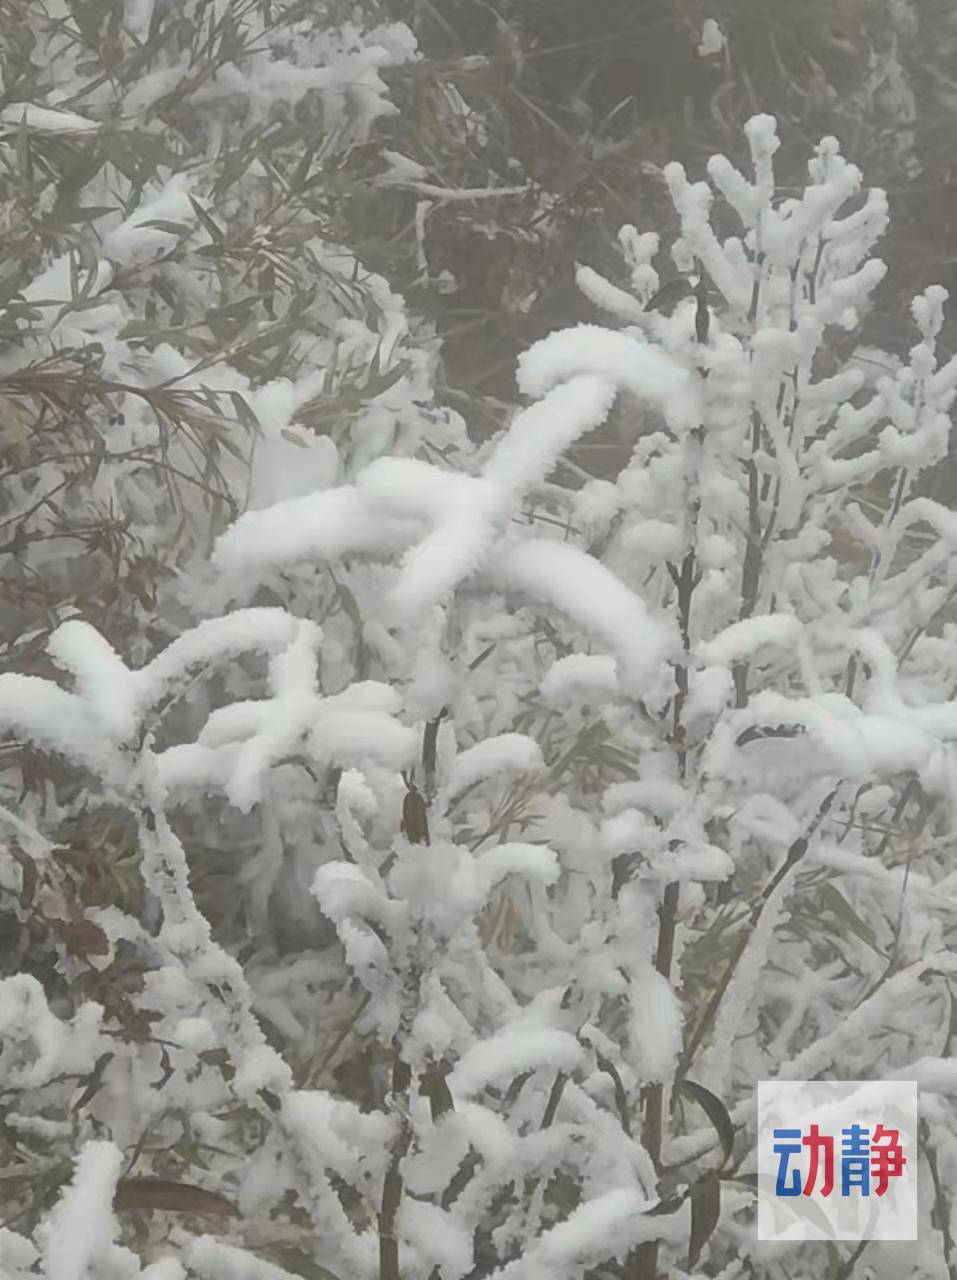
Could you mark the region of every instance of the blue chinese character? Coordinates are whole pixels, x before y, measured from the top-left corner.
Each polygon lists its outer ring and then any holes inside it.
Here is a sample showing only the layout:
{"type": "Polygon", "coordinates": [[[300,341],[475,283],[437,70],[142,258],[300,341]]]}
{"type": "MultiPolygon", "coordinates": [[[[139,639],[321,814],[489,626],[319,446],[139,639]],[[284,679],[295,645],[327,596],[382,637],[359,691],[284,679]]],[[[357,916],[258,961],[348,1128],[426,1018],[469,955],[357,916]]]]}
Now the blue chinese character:
{"type": "Polygon", "coordinates": [[[788,1170],[788,1160],[791,1155],[799,1155],[801,1151],[801,1129],[791,1129],[775,1128],[772,1135],[776,1140],[773,1147],[774,1152],[780,1157],[775,1187],[776,1195],[784,1197],[799,1196],[802,1192],[800,1174],[798,1170],[788,1170]],[[786,1184],[785,1179],[790,1172],[790,1179],[786,1184]]]}
{"type": "Polygon", "coordinates": [[[841,1196],[849,1196],[852,1187],[859,1188],[862,1196],[868,1197],[870,1193],[869,1177],[870,1161],[870,1129],[855,1123],[842,1130],[841,1181],[841,1196]]]}

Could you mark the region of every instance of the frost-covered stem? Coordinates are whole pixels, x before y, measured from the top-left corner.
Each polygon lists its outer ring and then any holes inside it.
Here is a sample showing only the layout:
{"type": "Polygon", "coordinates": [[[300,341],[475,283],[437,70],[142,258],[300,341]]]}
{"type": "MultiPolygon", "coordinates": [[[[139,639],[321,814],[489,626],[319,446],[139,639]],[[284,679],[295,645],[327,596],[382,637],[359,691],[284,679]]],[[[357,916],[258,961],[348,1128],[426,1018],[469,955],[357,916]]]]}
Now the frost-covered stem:
{"type": "Polygon", "coordinates": [[[948,1280],[957,1280],[957,1253],[950,1226],[951,1216],[951,1207],[944,1192],[940,1176],[937,1153],[931,1142],[930,1126],[921,1118],[920,1127],[921,1148],[926,1158],[934,1191],[933,1223],[941,1233],[944,1261],[947,1270],[948,1280]]]}
{"type": "Polygon", "coordinates": [[[862,1256],[868,1245],[869,1241],[865,1239],[860,1241],[845,1260],[841,1264],[836,1271],[834,1276],[834,1280],[849,1280],[858,1262],[862,1256]]]}
{"type": "Polygon", "coordinates": [[[676,1075],[678,1081],[684,1078],[697,1050],[714,1021],[736,971],[771,899],[784,880],[805,857],[811,839],[831,807],[839,789],[835,787],[825,798],[805,833],[792,842],[782,863],[766,885],[750,916],[749,927],[744,930],[713,993],[689,1037],[681,1056],[676,1075]]]}
{"type": "Polygon", "coordinates": [[[694,591],[700,580],[696,555],[696,537],[700,503],[698,487],[704,430],[701,426],[690,433],[687,440],[688,460],[688,548],[679,570],[673,563],[668,563],[668,571],[677,590],[677,618],[683,653],[674,668],[676,690],[673,707],[673,740],[678,756],[679,777],[684,781],[687,771],[687,744],[682,715],[689,691],[689,668],[691,648],[691,610],[694,591]]]}
{"type": "Polygon", "coordinates": [[[423,734],[422,756],[423,778],[423,792],[427,803],[431,803],[435,799],[437,760],[437,743],[438,731],[441,723],[448,713],[448,708],[443,708],[435,717],[427,722],[423,734]]]}
{"type": "Polygon", "coordinates": [[[756,322],[759,308],[761,289],[762,272],[766,259],[764,251],[760,250],[755,254],[754,264],[755,268],[753,278],[751,298],[747,316],[749,324],[754,325],[756,322]]]}
{"type": "Polygon", "coordinates": [[[673,739],[678,756],[679,777],[684,781],[687,771],[687,746],[685,730],[682,718],[689,691],[688,664],[690,653],[690,616],[691,600],[696,582],[696,563],[694,550],[688,550],[679,572],[669,565],[669,569],[678,591],[678,618],[683,650],[682,658],[676,663],[674,670],[676,690],[673,707],[673,739]]]}
{"type": "Polygon", "coordinates": [[[403,987],[399,1026],[393,1041],[393,1056],[389,1108],[398,1121],[398,1129],[392,1143],[389,1162],[384,1179],[378,1219],[379,1247],[379,1280],[400,1280],[397,1221],[404,1190],[402,1163],[412,1144],[411,1098],[412,1068],[402,1055],[418,1006],[422,974],[418,965],[413,962],[407,971],[403,987]]]}
{"type": "MultiPolygon", "coordinates": [[[[902,467],[899,472],[893,498],[881,524],[882,532],[891,529],[899,513],[908,489],[909,473],[908,468],[902,467]]],[[[886,540],[882,542],[880,553],[875,557],[870,574],[870,586],[875,586],[883,577],[889,568],[889,562],[896,550],[896,544],[892,544],[891,555],[888,557],[888,544],[886,540]]]]}
{"type": "MultiPolygon", "coordinates": [[[[557,1072],[548,1097],[539,1130],[544,1131],[553,1125],[569,1078],[566,1072],[557,1072]]],[[[525,1220],[534,1219],[534,1205],[544,1180],[543,1175],[538,1175],[524,1178],[518,1201],[523,1207],[525,1220]]],[[[514,1261],[521,1256],[525,1245],[522,1239],[516,1235],[508,1254],[507,1261],[514,1261]]],[[[513,1180],[504,1189],[507,1193],[505,1204],[510,1199],[515,1199],[516,1184],[513,1180]]]]}
{"type": "Polygon", "coordinates": [[[900,820],[908,804],[918,790],[919,782],[917,776],[911,776],[901,792],[896,804],[890,821],[874,854],[875,860],[880,860],[884,855],[890,842],[892,829],[900,820]]]}
{"type": "MultiPolygon", "coordinates": [[[[680,889],[679,881],[666,885],[659,911],[659,927],[655,961],[656,970],[667,979],[671,973],[680,889]]],[[[647,1089],[642,1130],[642,1141],[656,1171],[660,1171],[664,1121],[664,1085],[656,1082],[647,1089]]],[[[627,1258],[624,1270],[625,1280],[656,1280],[659,1242],[655,1240],[642,1242],[627,1258]]]]}
{"type": "Polygon", "coordinates": [[[402,1059],[400,1050],[397,1046],[394,1051],[391,1086],[391,1107],[399,1115],[399,1130],[392,1144],[389,1164],[385,1174],[378,1222],[379,1236],[379,1280],[400,1280],[398,1239],[396,1230],[398,1214],[404,1189],[401,1163],[410,1149],[413,1134],[409,1112],[411,1084],[411,1067],[402,1059]]]}
{"type": "MultiPolygon", "coordinates": [[[[189,883],[189,869],[185,851],[162,809],[163,796],[155,775],[155,762],[147,746],[140,757],[139,777],[129,803],[138,828],[138,841],[142,854],[141,872],[145,887],[158,899],[164,918],[157,941],[181,964],[184,972],[224,1007],[227,1017],[226,1047],[237,1073],[254,1049],[266,1048],[265,1037],[252,1011],[242,967],[212,939],[210,926],[197,907],[189,883]]],[[[273,1110],[278,1109],[278,1100],[263,1091],[259,1094],[273,1110]]]]}
{"type": "Polygon", "coordinates": [[[310,1078],[312,1082],[321,1082],[326,1071],[335,1059],[340,1049],[354,1029],[371,1001],[372,997],[371,993],[367,991],[360,998],[352,1014],[347,1017],[337,1032],[330,1047],[315,1067],[311,1069],[310,1078]]]}
{"type": "MultiPolygon", "coordinates": [[[[690,614],[692,598],[697,581],[695,552],[692,548],[685,556],[680,572],[669,566],[678,590],[678,618],[684,653],[674,669],[676,688],[674,703],[673,738],[678,757],[679,776],[684,780],[687,772],[687,744],[682,717],[689,690],[688,677],[688,661],[690,654],[690,614]]],[[[666,885],[659,910],[659,923],[655,962],[656,971],[667,979],[671,974],[680,886],[676,880],[666,885]]],[[[661,1152],[663,1121],[663,1084],[651,1085],[647,1093],[643,1140],[654,1165],[658,1167],[661,1152]]]]}
{"type": "MultiPolygon", "coordinates": [[[[694,591],[700,579],[695,551],[694,538],[697,522],[698,502],[695,494],[689,513],[692,531],[691,544],[679,569],[669,563],[669,572],[677,590],[677,612],[683,652],[674,669],[676,689],[673,712],[673,740],[678,757],[678,773],[683,782],[686,778],[688,747],[682,718],[689,691],[689,668],[691,645],[691,610],[694,591]]],[[[659,922],[654,968],[666,979],[670,979],[673,961],[680,883],[675,881],[666,885],[659,910],[659,922]]],[[[648,1088],[645,1103],[642,1141],[655,1169],[660,1169],[664,1120],[664,1085],[655,1082],[648,1088]]],[[[631,1252],[625,1263],[625,1280],[654,1280],[657,1272],[658,1241],[645,1241],[631,1252]]],[[[700,428],[691,434],[699,451],[704,432],[700,428]]]]}
{"type": "MultiPolygon", "coordinates": [[[[762,569],[765,540],[760,518],[760,499],[757,468],[755,460],[760,444],[760,418],[755,410],[752,415],[751,455],[745,463],[748,483],[748,531],[742,570],[739,621],[751,616],[756,606],[762,569]]],[[[734,662],[733,673],[736,707],[741,708],[747,704],[747,682],[748,664],[746,660],[734,662]]]]}

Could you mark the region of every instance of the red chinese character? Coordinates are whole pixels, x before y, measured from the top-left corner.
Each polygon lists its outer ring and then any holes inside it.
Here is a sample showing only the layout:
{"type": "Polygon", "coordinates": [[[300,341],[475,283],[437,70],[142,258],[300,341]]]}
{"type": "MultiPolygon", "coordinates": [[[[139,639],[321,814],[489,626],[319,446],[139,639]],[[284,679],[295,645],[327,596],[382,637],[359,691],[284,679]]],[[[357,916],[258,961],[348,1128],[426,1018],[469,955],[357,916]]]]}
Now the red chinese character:
{"type": "Polygon", "coordinates": [[[803,1190],[803,1195],[810,1195],[813,1191],[819,1168],[819,1160],[822,1150],[824,1155],[824,1175],[820,1195],[829,1196],[833,1190],[834,1172],[834,1137],[820,1134],[817,1124],[812,1124],[808,1135],[802,1137],[802,1144],[810,1150],[810,1166],[803,1190]]]}
{"type": "Polygon", "coordinates": [[[900,1177],[906,1162],[900,1143],[899,1130],[886,1128],[877,1123],[871,1141],[871,1172],[876,1181],[875,1194],[881,1196],[886,1192],[890,1177],[900,1177]]]}

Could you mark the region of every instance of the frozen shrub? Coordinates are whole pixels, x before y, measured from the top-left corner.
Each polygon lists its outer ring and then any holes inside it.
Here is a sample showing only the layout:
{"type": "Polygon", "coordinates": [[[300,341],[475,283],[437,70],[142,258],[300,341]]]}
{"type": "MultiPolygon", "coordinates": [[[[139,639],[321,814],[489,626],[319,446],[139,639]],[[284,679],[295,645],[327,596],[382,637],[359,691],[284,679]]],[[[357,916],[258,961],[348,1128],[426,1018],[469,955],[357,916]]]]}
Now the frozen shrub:
{"type": "Polygon", "coordinates": [[[666,275],[656,235],[621,231],[630,289],[581,269],[580,286],[619,326],[584,325],[538,342],[520,362],[520,385],[530,402],[488,446],[453,440],[334,469],[307,492],[243,513],[215,543],[217,591],[232,611],[189,629],[147,662],[127,666],[88,624],[68,621],[47,642],[73,689],[14,673],[0,677],[0,719],[15,732],[80,769],[89,794],[124,811],[135,828],[150,919],[112,908],[73,909],[37,813],[3,874],[21,928],[64,911],[85,941],[58,940],[59,970],[69,984],[137,955],[139,1027],[109,1005],[107,983],[76,1008],[54,1008],[36,979],[10,976],[0,986],[8,1128],[48,1150],[60,1199],[48,1212],[27,1194],[41,1181],[22,1152],[25,1228],[0,1240],[22,1275],[42,1250],[48,1274],[101,1274],[276,1278],[291,1275],[553,1280],[608,1273],[651,1280],[664,1268],[722,1276],[820,1274],[833,1263],[807,1245],[760,1252],[753,1228],[753,1090],[756,1079],[917,1073],[935,1126],[924,1147],[934,1178],[919,1246],[883,1250],[871,1273],[915,1277],[941,1270],[949,1205],[937,1165],[953,1159],[953,1123],[937,1100],[951,1088],[949,905],[957,655],[948,609],[956,587],[955,514],[912,491],[916,477],[946,451],[957,364],[937,359],[944,291],[931,288],[913,306],[919,341],[894,375],[870,380],[847,342],[884,270],[870,254],[885,225],[886,204],[825,139],[800,197],[776,197],[773,120],[749,122],[753,178],[714,158],[706,185],[666,170],[679,224],[666,275]],[[168,812],[185,802],[199,840],[217,794],[271,831],[247,877],[265,901],[283,852],[283,808],[294,795],[300,828],[310,794],[324,853],[310,888],[341,947],[287,956],[231,955],[214,940],[189,887],[189,853],[168,812]],[[659,420],[614,482],[561,483],[564,452],[603,421],[617,397],[639,399],[659,420]],[[169,1210],[175,1193],[219,1235],[175,1231],[165,1262],[147,1225],[135,1255],[118,1244],[113,1212],[169,1210]],[[715,189],[739,222],[735,235],[716,230],[715,189]],[[339,1024],[319,1044],[313,1022],[322,999],[339,1024]],[[194,696],[199,674],[220,680],[209,706],[194,696]],[[852,537],[858,565],[833,551],[839,533],[852,537]],[[200,724],[167,715],[184,696],[200,724]],[[268,1044],[254,1014],[258,999],[272,1031],[268,1044]],[[332,1064],[352,1064],[351,1092],[332,1064]]]}

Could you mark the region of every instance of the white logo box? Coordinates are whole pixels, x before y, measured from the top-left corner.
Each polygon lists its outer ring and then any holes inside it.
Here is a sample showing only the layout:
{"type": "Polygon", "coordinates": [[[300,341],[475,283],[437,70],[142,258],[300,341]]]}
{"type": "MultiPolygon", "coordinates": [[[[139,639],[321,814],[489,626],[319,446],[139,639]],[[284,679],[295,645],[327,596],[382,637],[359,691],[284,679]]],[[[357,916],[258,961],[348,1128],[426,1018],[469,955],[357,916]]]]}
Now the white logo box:
{"type": "MultiPolygon", "coordinates": [[[[916,1241],[918,1234],[918,1093],[916,1081],[774,1081],[758,1083],[757,1165],[758,1179],[758,1239],[763,1241],[834,1240],[916,1241]],[[775,1151],[775,1130],[800,1130],[802,1137],[810,1135],[815,1124],[820,1135],[833,1137],[833,1188],[829,1196],[821,1195],[825,1161],[821,1157],[813,1194],[782,1196],[777,1193],[780,1157],[775,1151]],[[878,1124],[897,1131],[904,1162],[900,1175],[888,1177],[885,1194],[877,1195],[877,1177],[870,1156],[865,1159],[870,1175],[870,1195],[863,1195],[859,1187],[851,1186],[843,1195],[842,1158],[850,1125],[866,1126],[872,1138],[878,1124]]],[[[811,1152],[803,1144],[799,1153],[789,1155],[785,1182],[791,1182],[791,1170],[798,1171],[802,1188],[806,1185],[811,1168],[811,1152]]]]}

